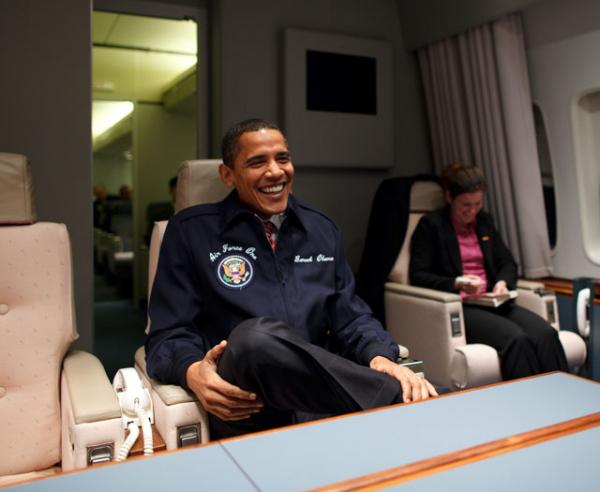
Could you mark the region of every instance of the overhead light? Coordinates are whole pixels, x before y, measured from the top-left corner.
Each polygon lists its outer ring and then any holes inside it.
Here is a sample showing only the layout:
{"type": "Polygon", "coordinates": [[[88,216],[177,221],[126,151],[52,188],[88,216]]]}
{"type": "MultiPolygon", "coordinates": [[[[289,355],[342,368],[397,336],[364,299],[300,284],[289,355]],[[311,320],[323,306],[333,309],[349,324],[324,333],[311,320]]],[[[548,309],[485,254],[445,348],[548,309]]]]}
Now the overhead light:
{"type": "Polygon", "coordinates": [[[134,108],[134,104],[130,101],[93,101],[92,106],[92,136],[94,139],[105,132],[130,114],[134,108]]]}
{"type": "Polygon", "coordinates": [[[110,81],[106,81],[102,82],[94,82],[92,87],[94,91],[105,92],[114,92],[115,90],[115,86],[114,82],[110,81]]]}

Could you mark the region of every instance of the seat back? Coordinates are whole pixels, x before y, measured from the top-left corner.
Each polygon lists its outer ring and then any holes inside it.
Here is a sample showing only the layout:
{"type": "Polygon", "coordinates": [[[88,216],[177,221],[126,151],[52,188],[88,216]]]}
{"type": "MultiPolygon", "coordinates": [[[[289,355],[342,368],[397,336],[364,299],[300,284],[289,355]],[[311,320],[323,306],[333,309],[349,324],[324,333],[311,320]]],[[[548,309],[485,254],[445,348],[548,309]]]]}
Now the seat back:
{"type": "Polygon", "coordinates": [[[222,161],[219,159],[207,159],[203,160],[187,160],[182,162],[178,171],[178,176],[176,194],[175,213],[194,205],[213,203],[219,202],[226,197],[231,190],[223,182],[220,177],[218,169],[222,161]]]}
{"type": "MultiPolygon", "coordinates": [[[[415,181],[412,186],[409,201],[409,216],[405,236],[401,249],[389,274],[385,292],[385,303],[387,327],[396,339],[409,347],[413,356],[424,361],[426,376],[436,384],[450,388],[462,388],[475,381],[470,371],[462,369],[470,367],[468,363],[454,363],[466,343],[461,299],[456,294],[409,286],[410,247],[412,236],[422,216],[427,213],[444,207],[446,203],[440,185],[432,181],[415,181]]],[[[481,364],[477,366],[485,369],[485,364],[481,364]]],[[[493,359],[497,362],[495,352],[493,359]]]]}
{"type": "MultiPolygon", "coordinates": [[[[145,352],[143,347],[136,352],[135,365],[138,372],[151,389],[151,393],[156,415],[156,425],[164,440],[168,449],[174,449],[183,445],[179,433],[193,428],[197,430],[200,443],[209,441],[208,418],[205,411],[192,393],[174,385],[162,385],[147,376],[145,364],[145,352]]],[[[175,213],[194,205],[221,201],[230,191],[220,178],[218,171],[221,160],[189,160],[183,162],[179,168],[176,193],[175,213]]],[[[161,244],[168,221],[159,221],[154,223],[149,248],[148,283],[148,299],[149,301],[156,272],[161,244]]],[[[146,334],[150,329],[150,318],[147,319],[146,334]]]]}
{"type": "MultiPolygon", "coordinates": [[[[176,194],[175,213],[194,205],[212,203],[222,200],[231,190],[221,181],[218,169],[222,161],[218,159],[210,159],[208,160],[187,160],[182,162],[178,171],[178,176],[176,194]]],[[[167,225],[167,221],[160,221],[155,223],[152,233],[149,249],[148,280],[148,300],[149,300],[158,262],[158,258],[163,236],[167,225]]],[[[149,331],[150,323],[149,318],[145,333],[149,331]]]]}
{"type": "Polygon", "coordinates": [[[405,284],[409,284],[409,275],[410,245],[412,236],[419,221],[424,214],[435,210],[444,207],[446,203],[441,186],[437,183],[432,181],[416,181],[411,188],[410,197],[410,209],[408,223],[405,238],[402,247],[388,278],[390,281],[405,284]]]}
{"type": "Polygon", "coordinates": [[[50,467],[60,461],[61,431],[61,417],[59,393],[59,378],[63,358],[69,346],[77,338],[74,319],[70,241],[64,224],[48,223],[35,223],[35,208],[33,204],[32,187],[26,156],[0,152],[0,402],[0,440],[4,451],[0,466],[0,475],[16,474],[50,467]]]}

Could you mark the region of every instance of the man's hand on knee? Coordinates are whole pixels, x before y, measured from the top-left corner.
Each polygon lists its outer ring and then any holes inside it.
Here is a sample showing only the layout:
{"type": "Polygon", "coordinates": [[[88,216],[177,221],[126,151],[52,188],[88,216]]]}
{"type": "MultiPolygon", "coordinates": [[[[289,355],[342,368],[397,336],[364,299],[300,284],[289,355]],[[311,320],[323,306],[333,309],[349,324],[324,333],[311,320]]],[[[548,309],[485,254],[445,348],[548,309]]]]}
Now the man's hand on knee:
{"type": "Polygon", "coordinates": [[[207,352],[203,360],[191,364],[186,373],[187,385],[196,395],[206,411],[225,421],[241,420],[248,418],[253,414],[259,412],[263,405],[257,395],[233,385],[221,378],[217,372],[217,363],[227,344],[226,340],[222,341],[207,352]]]}
{"type": "Polygon", "coordinates": [[[436,396],[438,395],[434,387],[424,378],[418,376],[409,368],[401,366],[382,356],[376,356],[370,362],[370,367],[375,370],[387,374],[399,381],[402,389],[402,398],[404,402],[418,401],[427,399],[431,396],[436,396]]]}

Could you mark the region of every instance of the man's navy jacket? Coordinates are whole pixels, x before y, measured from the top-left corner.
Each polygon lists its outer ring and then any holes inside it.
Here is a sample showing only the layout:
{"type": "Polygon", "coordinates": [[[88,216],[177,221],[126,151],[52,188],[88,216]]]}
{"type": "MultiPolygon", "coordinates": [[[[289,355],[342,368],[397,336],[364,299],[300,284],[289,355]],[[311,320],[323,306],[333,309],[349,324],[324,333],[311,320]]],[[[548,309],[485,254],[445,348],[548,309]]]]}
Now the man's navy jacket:
{"type": "Polygon", "coordinates": [[[290,195],[286,217],[278,233],[277,248],[274,254],[265,235],[262,221],[242,204],[235,191],[220,203],[194,206],[182,211],[170,219],[163,241],[149,306],[151,327],[146,343],[147,368],[149,375],[165,383],[177,384],[186,387],[186,370],[193,362],[201,360],[209,349],[228,337],[231,331],[242,321],[256,317],[268,317],[283,321],[300,336],[311,343],[328,349],[360,364],[367,365],[373,357],[379,355],[395,360],[398,356],[398,347],[389,334],[373,316],[368,306],[355,293],[354,277],[345,259],[339,230],[331,220],[320,212],[299,202],[290,195]]]}

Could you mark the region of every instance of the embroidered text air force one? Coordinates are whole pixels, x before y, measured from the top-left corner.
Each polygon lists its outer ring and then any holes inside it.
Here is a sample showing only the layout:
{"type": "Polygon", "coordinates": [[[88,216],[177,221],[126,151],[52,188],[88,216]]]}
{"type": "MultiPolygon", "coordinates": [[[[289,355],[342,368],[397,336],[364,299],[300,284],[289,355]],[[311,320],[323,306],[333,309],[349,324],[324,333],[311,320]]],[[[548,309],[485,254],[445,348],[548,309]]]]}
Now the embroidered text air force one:
{"type": "Polygon", "coordinates": [[[366,366],[374,356],[381,355],[393,360],[398,358],[398,347],[389,334],[372,316],[369,307],[356,295],[353,275],[345,259],[339,230],[331,220],[318,211],[299,202],[290,196],[286,216],[278,233],[275,253],[266,238],[261,220],[241,203],[235,190],[221,203],[195,206],[182,211],[170,219],[163,242],[149,307],[151,327],[146,343],[148,373],[159,381],[186,386],[186,369],[194,362],[203,358],[206,352],[228,336],[239,323],[249,318],[265,316],[283,321],[303,339],[366,366]]]}

